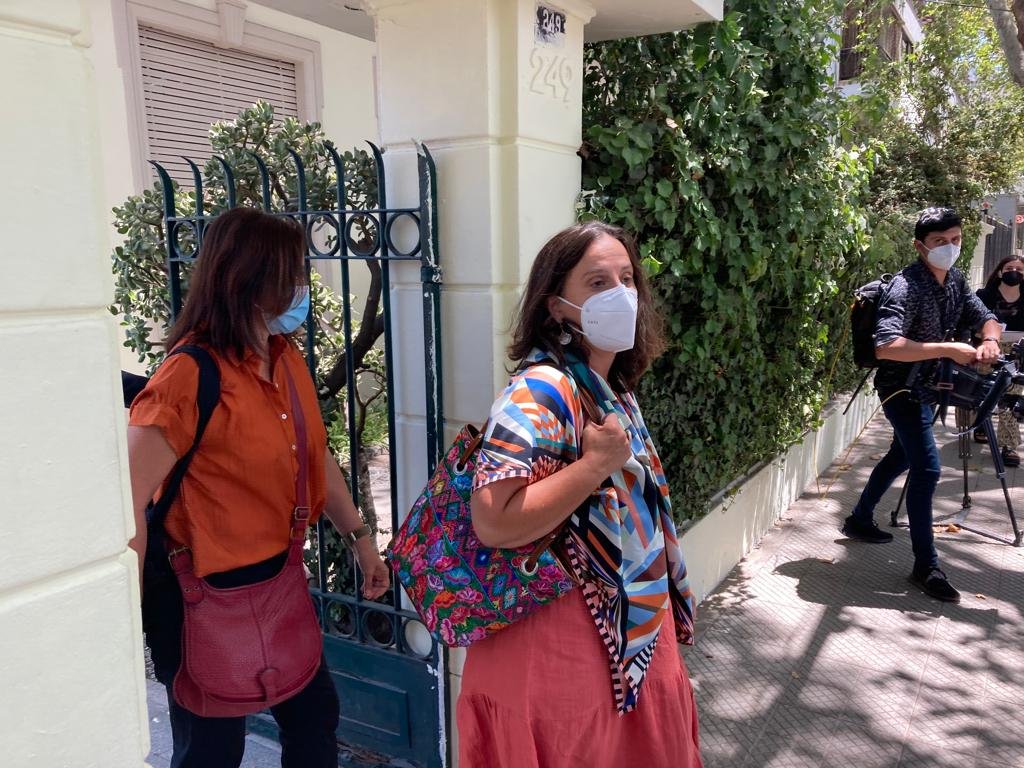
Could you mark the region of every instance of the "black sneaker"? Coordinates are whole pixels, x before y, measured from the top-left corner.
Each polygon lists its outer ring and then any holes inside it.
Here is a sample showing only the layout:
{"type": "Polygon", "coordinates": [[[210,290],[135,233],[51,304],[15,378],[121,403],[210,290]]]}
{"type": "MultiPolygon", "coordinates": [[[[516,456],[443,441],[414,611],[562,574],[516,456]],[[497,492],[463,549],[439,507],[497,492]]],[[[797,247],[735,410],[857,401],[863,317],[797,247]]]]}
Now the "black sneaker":
{"type": "Polygon", "coordinates": [[[944,572],[934,567],[922,571],[914,570],[909,579],[926,594],[938,600],[958,604],[961,600],[961,594],[951,586],[944,572]]]}
{"type": "Polygon", "coordinates": [[[888,532],[880,530],[873,520],[869,524],[856,519],[851,515],[845,519],[841,532],[849,538],[860,541],[871,543],[887,543],[893,540],[893,535],[888,532]]]}

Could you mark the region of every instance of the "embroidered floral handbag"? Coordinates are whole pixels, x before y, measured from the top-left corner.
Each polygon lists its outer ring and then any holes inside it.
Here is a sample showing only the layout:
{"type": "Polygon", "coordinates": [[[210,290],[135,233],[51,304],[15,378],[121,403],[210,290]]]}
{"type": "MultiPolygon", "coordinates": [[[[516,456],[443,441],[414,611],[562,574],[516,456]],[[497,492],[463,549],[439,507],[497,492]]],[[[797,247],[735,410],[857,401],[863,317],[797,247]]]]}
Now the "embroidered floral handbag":
{"type": "MultiPolygon", "coordinates": [[[[482,545],[473,530],[470,503],[478,453],[484,434],[469,424],[460,431],[384,554],[429,631],[448,646],[467,646],[497,632],[571,590],[575,585],[563,534],[565,523],[533,544],[513,549],[490,548],[482,545]]],[[[578,389],[585,417],[600,424],[602,413],[588,392],[578,389]]]]}

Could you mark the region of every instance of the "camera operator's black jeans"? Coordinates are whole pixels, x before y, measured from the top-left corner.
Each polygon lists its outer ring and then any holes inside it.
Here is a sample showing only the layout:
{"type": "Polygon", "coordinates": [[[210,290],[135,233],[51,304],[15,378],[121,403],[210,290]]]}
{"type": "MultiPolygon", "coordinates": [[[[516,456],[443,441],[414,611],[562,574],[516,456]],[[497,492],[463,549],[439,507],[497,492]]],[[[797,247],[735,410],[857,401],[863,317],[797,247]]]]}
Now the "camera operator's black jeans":
{"type": "Polygon", "coordinates": [[[902,393],[884,403],[882,408],[894,431],[893,441],[888,452],[873,470],[852,515],[856,519],[865,523],[871,523],[876,505],[897,478],[909,469],[907,482],[906,503],[915,562],[915,571],[924,571],[938,564],[932,527],[932,504],[934,492],[939,479],[941,466],[933,431],[934,405],[915,401],[908,393],[902,393]]]}

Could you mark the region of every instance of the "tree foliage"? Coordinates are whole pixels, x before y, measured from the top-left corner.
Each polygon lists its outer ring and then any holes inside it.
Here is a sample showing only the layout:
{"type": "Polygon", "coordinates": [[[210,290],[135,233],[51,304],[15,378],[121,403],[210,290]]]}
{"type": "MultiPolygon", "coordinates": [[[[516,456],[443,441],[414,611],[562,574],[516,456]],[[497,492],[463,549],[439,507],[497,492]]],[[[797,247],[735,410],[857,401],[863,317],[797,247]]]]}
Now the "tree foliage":
{"type": "Polygon", "coordinates": [[[859,46],[864,67],[860,77],[861,92],[849,99],[845,135],[848,141],[871,138],[886,148],[872,181],[868,205],[871,217],[874,248],[897,253],[904,262],[917,257],[911,246],[913,222],[919,210],[930,205],[948,205],[959,211],[965,222],[963,260],[969,260],[980,232],[976,212],[983,196],[1015,190],[1024,178],[1024,89],[1015,86],[992,19],[984,7],[938,4],[925,5],[924,38],[908,55],[890,61],[878,47],[879,26],[888,6],[880,0],[872,0],[861,6],[859,46]]]}
{"type": "Polygon", "coordinates": [[[624,226],[636,234],[667,322],[671,346],[641,387],[641,399],[664,458],[678,514],[683,518],[700,516],[714,493],[756,463],[775,456],[797,439],[816,418],[828,394],[825,384],[834,350],[846,326],[845,291],[869,271],[865,215],[860,203],[878,155],[874,145],[844,146],[839,141],[843,109],[829,76],[835,40],[831,21],[842,9],[830,0],[780,0],[770,3],[734,0],[722,22],[682,33],[591,45],[584,102],[584,213],[624,226]]]}

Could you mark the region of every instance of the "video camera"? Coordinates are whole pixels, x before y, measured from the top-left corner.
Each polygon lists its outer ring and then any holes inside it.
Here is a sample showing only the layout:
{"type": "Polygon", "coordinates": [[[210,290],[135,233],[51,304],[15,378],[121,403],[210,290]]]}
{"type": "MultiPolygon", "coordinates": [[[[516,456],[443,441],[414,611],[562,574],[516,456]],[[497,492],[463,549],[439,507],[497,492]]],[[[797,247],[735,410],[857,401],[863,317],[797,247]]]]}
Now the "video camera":
{"type": "Polygon", "coordinates": [[[1008,390],[1015,385],[1024,385],[1024,338],[1014,344],[1009,354],[992,363],[993,371],[983,374],[973,367],[961,365],[947,359],[940,360],[926,386],[938,394],[941,408],[949,405],[975,411],[975,419],[969,429],[977,429],[999,407],[1008,410],[1018,422],[1024,422],[1024,395],[1009,394],[1008,390]]]}

